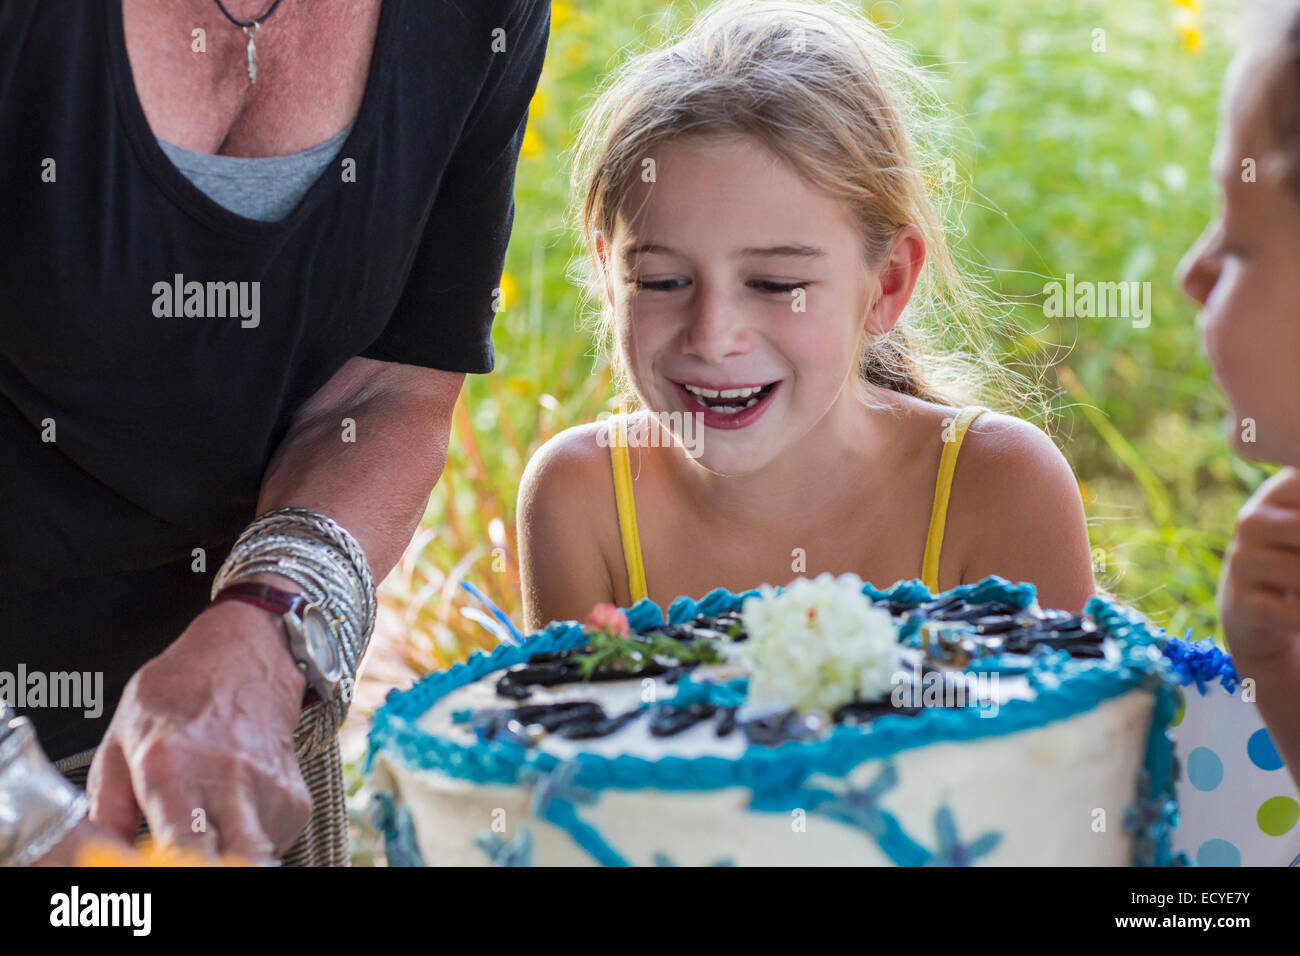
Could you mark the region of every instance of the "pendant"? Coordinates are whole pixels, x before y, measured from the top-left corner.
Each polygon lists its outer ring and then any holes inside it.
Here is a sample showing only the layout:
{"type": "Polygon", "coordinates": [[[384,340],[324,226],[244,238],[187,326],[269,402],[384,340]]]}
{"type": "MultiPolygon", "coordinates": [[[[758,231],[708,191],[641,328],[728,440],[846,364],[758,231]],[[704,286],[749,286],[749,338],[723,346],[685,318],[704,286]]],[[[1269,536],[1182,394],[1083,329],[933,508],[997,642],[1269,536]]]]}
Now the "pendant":
{"type": "Polygon", "coordinates": [[[251,27],[243,27],[244,31],[248,37],[247,55],[248,57],[248,71],[250,83],[255,85],[257,76],[257,67],[255,41],[254,38],[258,28],[259,24],[255,24],[251,27]]]}

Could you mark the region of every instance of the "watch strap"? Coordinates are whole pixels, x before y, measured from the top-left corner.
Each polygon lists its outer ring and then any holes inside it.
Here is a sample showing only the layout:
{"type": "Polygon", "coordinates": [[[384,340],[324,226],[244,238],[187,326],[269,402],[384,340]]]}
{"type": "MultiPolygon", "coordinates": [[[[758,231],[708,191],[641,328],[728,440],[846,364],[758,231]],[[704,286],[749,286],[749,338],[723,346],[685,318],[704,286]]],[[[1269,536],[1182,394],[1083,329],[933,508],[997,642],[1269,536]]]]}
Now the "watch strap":
{"type": "Polygon", "coordinates": [[[226,585],[211,601],[209,607],[224,600],[235,600],[257,606],[277,614],[293,614],[300,617],[302,608],[308,601],[302,594],[293,593],[264,583],[242,581],[226,585]]]}

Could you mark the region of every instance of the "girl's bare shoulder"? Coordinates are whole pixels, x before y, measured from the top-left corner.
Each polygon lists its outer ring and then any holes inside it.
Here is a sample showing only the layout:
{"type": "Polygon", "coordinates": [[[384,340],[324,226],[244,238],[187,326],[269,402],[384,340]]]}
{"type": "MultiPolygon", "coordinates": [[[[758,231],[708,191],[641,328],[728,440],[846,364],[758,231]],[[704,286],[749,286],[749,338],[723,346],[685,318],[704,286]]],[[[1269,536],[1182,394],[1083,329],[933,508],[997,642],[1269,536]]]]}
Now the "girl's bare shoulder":
{"type": "Polygon", "coordinates": [[[606,427],[603,421],[571,427],[547,440],[530,458],[519,486],[517,524],[526,627],[534,629],[552,620],[580,619],[596,603],[616,599],[610,563],[618,552],[617,526],[606,427]]]}
{"type": "Polygon", "coordinates": [[[948,515],[953,556],[961,559],[961,580],[975,580],[992,573],[1037,584],[1043,605],[1079,610],[1094,588],[1085,515],[1077,480],[1063,452],[1044,430],[1026,420],[987,411],[972,423],[963,441],[954,477],[948,515]]]}
{"type": "MultiPolygon", "coordinates": [[[[986,410],[970,423],[965,433],[958,460],[960,471],[968,475],[989,470],[998,471],[1010,468],[1037,470],[1065,462],[1053,440],[1040,428],[1027,421],[1008,415],[986,410]]],[[[908,440],[923,445],[933,445],[936,456],[954,436],[954,425],[963,408],[943,405],[907,396],[900,396],[895,406],[897,419],[908,440]]]]}
{"type": "Polygon", "coordinates": [[[565,512],[580,513],[590,511],[595,500],[607,495],[613,505],[608,425],[604,420],[570,427],[551,437],[529,459],[522,478],[519,493],[521,511],[526,503],[533,506],[539,500],[547,506],[565,512]]]}
{"type": "Polygon", "coordinates": [[[1028,421],[1009,415],[986,410],[970,424],[963,442],[959,459],[960,465],[975,484],[995,494],[1004,495],[1009,492],[1018,497],[1021,493],[1049,486],[1053,492],[1059,491],[1062,480],[1077,492],[1072,472],[1056,442],[1040,427],[1028,421]]]}

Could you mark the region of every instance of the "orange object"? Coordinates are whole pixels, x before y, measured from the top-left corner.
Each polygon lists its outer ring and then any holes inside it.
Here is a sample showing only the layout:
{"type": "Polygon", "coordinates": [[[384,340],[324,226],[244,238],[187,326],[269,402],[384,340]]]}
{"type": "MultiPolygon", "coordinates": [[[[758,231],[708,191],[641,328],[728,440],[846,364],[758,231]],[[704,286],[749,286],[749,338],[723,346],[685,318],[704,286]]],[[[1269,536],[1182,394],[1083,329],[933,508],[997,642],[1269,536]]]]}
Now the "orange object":
{"type": "Polygon", "coordinates": [[[247,866],[252,865],[245,859],[232,855],[210,857],[197,851],[155,844],[151,839],[147,839],[137,848],[127,848],[103,842],[89,842],[78,851],[75,865],[82,867],[184,867],[247,866]]]}

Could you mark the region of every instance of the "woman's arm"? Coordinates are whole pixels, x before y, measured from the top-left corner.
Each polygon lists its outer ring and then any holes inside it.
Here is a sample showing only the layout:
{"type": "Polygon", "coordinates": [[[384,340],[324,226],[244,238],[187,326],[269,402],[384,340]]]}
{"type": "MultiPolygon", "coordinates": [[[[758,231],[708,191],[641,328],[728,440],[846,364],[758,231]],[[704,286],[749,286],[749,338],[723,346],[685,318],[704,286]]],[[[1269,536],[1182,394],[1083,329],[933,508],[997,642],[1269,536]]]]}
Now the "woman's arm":
{"type": "Polygon", "coordinates": [[[619,602],[604,555],[610,545],[607,529],[614,525],[614,503],[608,448],[599,446],[596,435],[603,433],[604,423],[571,428],[551,439],[531,457],[521,482],[516,513],[526,630],[536,630],[555,620],[583,619],[596,602],[619,602]]]}
{"type": "Polygon", "coordinates": [[[1079,612],[1095,589],[1085,515],[1077,483],[1065,458],[1046,434],[1026,421],[987,412],[972,422],[958,457],[948,518],[960,564],[959,578],[949,581],[948,545],[945,541],[940,571],[942,587],[973,582],[991,574],[1035,584],[1040,606],[1079,612]]]}
{"type": "MultiPolygon", "coordinates": [[[[142,811],[156,837],[165,842],[265,861],[284,851],[307,823],[311,802],[294,756],[293,737],[306,685],[288,650],[280,621],[270,612],[239,602],[224,602],[201,612],[176,642],[131,678],[89,775],[93,818],[127,839],[134,835],[142,811]]],[[[258,512],[291,505],[317,511],[334,519],[357,539],[378,582],[399,559],[419,522],[445,462],[451,415],[464,375],[354,357],[300,409],[264,475],[258,512]]],[[[289,579],[267,573],[256,578],[294,592],[301,590],[289,579]]]]}
{"type": "Polygon", "coordinates": [[[363,548],[377,583],[397,564],[417,528],[445,463],[453,408],[464,379],[464,374],[362,358],[351,359],[301,408],[265,472],[257,512],[293,505],[325,513],[347,529],[363,548]],[[345,439],[347,419],[355,423],[352,442],[345,439]]]}

